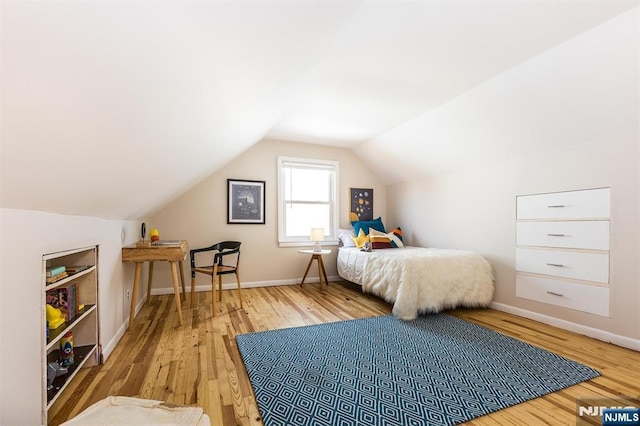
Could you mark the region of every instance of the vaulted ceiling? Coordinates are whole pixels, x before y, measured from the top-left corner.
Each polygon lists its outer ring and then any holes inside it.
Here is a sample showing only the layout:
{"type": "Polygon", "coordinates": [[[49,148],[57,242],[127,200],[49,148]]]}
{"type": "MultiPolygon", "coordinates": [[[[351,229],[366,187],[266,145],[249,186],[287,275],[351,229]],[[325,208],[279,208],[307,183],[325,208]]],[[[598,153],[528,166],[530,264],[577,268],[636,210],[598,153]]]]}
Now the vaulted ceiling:
{"type": "Polygon", "coordinates": [[[357,151],[358,146],[462,94],[490,78],[621,13],[637,4],[635,0],[561,0],[283,1],[109,1],[33,2],[4,0],[1,4],[1,207],[123,219],[141,218],[172,200],[263,138],[343,146],[357,151]]]}

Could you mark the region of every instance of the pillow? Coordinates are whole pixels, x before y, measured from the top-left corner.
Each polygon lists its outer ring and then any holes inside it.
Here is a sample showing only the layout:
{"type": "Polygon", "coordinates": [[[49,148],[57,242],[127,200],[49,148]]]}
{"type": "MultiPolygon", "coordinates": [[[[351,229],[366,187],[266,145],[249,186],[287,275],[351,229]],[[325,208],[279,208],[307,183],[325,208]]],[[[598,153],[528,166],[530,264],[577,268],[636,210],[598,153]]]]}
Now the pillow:
{"type": "Polygon", "coordinates": [[[371,244],[373,249],[394,248],[400,248],[404,247],[401,237],[399,237],[393,232],[387,233],[383,233],[371,228],[370,238],[371,244]]]}
{"type": "Polygon", "coordinates": [[[371,233],[369,233],[369,238],[371,241],[371,248],[375,250],[383,248],[393,248],[391,241],[384,232],[377,231],[371,227],[371,233]]]}
{"type": "Polygon", "coordinates": [[[360,230],[363,230],[365,234],[369,234],[371,228],[381,232],[386,232],[384,226],[382,222],[381,217],[379,217],[371,221],[353,221],[352,224],[353,225],[355,234],[358,235],[360,230]]]}
{"type": "Polygon", "coordinates": [[[352,229],[348,229],[338,228],[336,234],[338,238],[341,242],[343,247],[356,247],[356,245],[353,239],[355,236],[352,229]]]}
{"type": "Polygon", "coordinates": [[[360,229],[357,237],[352,235],[352,239],[356,247],[360,249],[364,246],[365,242],[369,242],[369,236],[365,234],[363,230],[361,229],[360,229]]]}
{"type": "Polygon", "coordinates": [[[395,227],[391,232],[399,241],[394,240],[396,239],[392,239],[392,246],[395,242],[397,248],[398,247],[400,248],[404,247],[403,240],[403,233],[400,227],[395,227]]]}
{"type": "Polygon", "coordinates": [[[372,249],[376,249],[393,248],[391,241],[386,233],[378,231],[372,228],[371,228],[369,237],[371,242],[372,249]]]}

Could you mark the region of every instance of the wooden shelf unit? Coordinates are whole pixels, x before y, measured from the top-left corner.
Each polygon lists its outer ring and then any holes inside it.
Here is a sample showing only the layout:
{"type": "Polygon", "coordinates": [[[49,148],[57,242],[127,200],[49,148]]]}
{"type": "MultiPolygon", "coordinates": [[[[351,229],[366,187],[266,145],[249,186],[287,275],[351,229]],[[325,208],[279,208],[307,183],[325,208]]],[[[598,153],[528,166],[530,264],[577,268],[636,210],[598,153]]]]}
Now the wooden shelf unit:
{"type": "Polygon", "coordinates": [[[42,424],[47,424],[47,418],[48,410],[66,387],[71,382],[82,367],[96,365],[101,362],[101,349],[99,337],[98,294],[98,246],[91,246],[71,250],[42,255],[42,304],[42,424]],[[50,329],[47,338],[46,305],[46,292],[71,284],[75,285],[77,304],[85,305],[82,309],[78,310],[73,318],[69,319],[55,329],[50,329]],[[60,358],[60,341],[68,332],[72,332],[74,348],[74,364],[68,367],[68,374],[59,376],[54,380],[52,389],[47,389],[47,366],[49,362],[57,362],[60,358]],[[46,284],[46,269],[53,266],[63,266],[67,267],[85,265],[89,267],[54,283],[46,284]]]}

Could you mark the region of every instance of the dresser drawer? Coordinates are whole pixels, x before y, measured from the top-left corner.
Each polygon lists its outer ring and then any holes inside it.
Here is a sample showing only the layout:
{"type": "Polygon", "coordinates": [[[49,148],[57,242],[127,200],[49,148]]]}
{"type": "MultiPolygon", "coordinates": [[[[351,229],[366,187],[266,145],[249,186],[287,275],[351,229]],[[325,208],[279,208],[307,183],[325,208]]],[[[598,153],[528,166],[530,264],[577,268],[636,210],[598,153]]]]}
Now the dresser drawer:
{"type": "Polygon", "coordinates": [[[532,195],[517,196],[517,220],[545,220],[558,219],[562,220],[571,219],[608,219],[610,216],[610,188],[596,189],[532,195]]]}
{"type": "Polygon", "coordinates": [[[605,250],[609,250],[609,221],[562,221],[558,222],[517,222],[517,246],[525,246],[552,247],[605,250]]]}
{"type": "Polygon", "coordinates": [[[536,249],[516,248],[516,270],[525,272],[597,282],[605,284],[609,282],[609,256],[605,253],[575,252],[571,251],[536,249]]]}
{"type": "Polygon", "coordinates": [[[609,316],[609,288],[575,283],[571,282],[517,274],[516,279],[516,296],[545,303],[604,316],[609,316]]]}

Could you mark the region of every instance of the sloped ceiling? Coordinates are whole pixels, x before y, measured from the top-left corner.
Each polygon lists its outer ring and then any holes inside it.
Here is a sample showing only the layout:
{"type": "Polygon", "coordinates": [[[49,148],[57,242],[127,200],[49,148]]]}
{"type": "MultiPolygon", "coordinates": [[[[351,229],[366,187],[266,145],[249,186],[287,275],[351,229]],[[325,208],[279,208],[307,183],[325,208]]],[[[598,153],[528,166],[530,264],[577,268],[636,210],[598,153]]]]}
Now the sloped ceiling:
{"type": "Polygon", "coordinates": [[[520,0],[328,1],[127,1],[26,2],[5,0],[1,4],[1,207],[121,219],[141,218],[160,208],[263,138],[268,138],[355,147],[459,95],[511,67],[593,27],[638,3],[625,0],[572,1],[520,0]]]}

